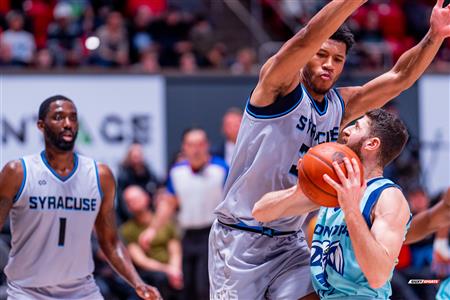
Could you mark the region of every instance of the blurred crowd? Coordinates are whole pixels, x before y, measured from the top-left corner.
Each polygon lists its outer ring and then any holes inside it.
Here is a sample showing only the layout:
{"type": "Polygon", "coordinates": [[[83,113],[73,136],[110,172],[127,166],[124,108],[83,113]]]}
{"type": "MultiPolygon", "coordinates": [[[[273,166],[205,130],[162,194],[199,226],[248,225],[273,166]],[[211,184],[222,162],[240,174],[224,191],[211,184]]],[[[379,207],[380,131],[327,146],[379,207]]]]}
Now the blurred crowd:
{"type": "MultiPolygon", "coordinates": [[[[203,5],[198,11],[182,9],[169,0],[130,0],[126,1],[84,0],[1,0],[0,5],[0,66],[49,70],[57,68],[124,68],[134,72],[156,73],[166,70],[175,70],[189,75],[202,70],[219,70],[237,74],[257,74],[259,64],[266,58],[258,57],[259,49],[252,42],[232,52],[228,46],[234,41],[220,40],[216,25],[208,13],[208,5],[203,5]]],[[[429,16],[435,0],[371,0],[347,21],[356,36],[357,46],[348,58],[348,67],[360,70],[376,70],[390,67],[402,53],[418,42],[427,33],[429,16]]],[[[328,1],[322,0],[293,1],[289,0],[240,0],[244,5],[254,1],[262,6],[261,22],[273,40],[283,41],[289,38],[305,24],[328,1]]],[[[446,41],[433,66],[438,70],[448,70],[450,58],[450,42],[446,41]]]]}

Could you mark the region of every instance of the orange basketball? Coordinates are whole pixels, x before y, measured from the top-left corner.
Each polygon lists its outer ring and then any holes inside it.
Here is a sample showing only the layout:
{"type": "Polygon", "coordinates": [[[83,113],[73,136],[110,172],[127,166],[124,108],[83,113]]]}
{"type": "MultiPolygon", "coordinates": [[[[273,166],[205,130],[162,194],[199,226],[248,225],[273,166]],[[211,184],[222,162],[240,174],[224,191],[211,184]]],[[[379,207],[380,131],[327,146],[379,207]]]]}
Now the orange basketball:
{"type": "Polygon", "coordinates": [[[349,159],[355,158],[358,162],[361,173],[361,181],[362,183],[364,178],[362,165],[358,156],[351,149],[344,145],[332,142],[330,143],[323,143],[309,149],[302,159],[298,169],[299,183],[301,188],[307,197],[314,202],[322,206],[331,207],[335,207],[339,206],[336,191],[323,179],[323,175],[328,174],[335,182],[341,183],[332,165],[333,161],[337,161],[346,176],[347,176],[347,170],[343,160],[345,156],[349,159]]]}

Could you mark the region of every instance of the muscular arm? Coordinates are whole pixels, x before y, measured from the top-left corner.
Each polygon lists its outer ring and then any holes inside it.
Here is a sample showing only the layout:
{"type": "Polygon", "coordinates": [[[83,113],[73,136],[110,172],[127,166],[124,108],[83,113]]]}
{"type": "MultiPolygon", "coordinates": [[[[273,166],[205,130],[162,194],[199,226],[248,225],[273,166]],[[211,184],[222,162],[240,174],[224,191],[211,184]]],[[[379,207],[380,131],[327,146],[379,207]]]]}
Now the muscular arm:
{"type": "Polygon", "coordinates": [[[319,49],[323,42],[331,36],[355,10],[363,4],[367,0],[354,0],[350,1],[342,0],[334,0],[326,6],[312,18],[304,28],[299,31],[296,35],[286,42],[278,52],[265,63],[261,70],[259,81],[251,97],[251,104],[257,106],[264,106],[272,104],[278,94],[286,94],[293,88],[293,84],[297,85],[299,80],[299,71],[319,49]]]}
{"type": "Polygon", "coordinates": [[[449,188],[441,201],[431,208],[418,214],[413,217],[410,228],[406,237],[405,243],[410,244],[418,241],[424,238],[428,235],[442,228],[450,226],[450,188],[449,188]]]}
{"type": "Polygon", "coordinates": [[[162,196],[163,198],[159,201],[157,206],[156,213],[153,219],[150,227],[157,231],[160,229],[170,221],[175,213],[178,206],[178,201],[177,197],[169,193],[167,193],[162,196]]]}
{"type": "Polygon", "coordinates": [[[430,29],[420,43],[403,54],[395,65],[391,70],[360,87],[349,87],[340,89],[341,94],[346,104],[346,111],[341,125],[345,125],[358,118],[370,110],[382,107],[389,101],[397,96],[403,91],[411,87],[414,83],[425,71],[432,61],[450,30],[450,8],[442,8],[444,0],[439,0],[433,11],[430,29]]]}
{"type": "Polygon", "coordinates": [[[288,189],[267,193],[256,203],[252,211],[252,214],[255,219],[261,222],[269,222],[284,217],[301,215],[310,212],[314,210],[319,209],[318,205],[308,199],[303,193],[297,185],[296,185],[288,189]]]}
{"type": "Polygon", "coordinates": [[[136,243],[132,243],[128,245],[128,249],[131,257],[134,263],[141,268],[145,270],[151,271],[155,271],[166,272],[168,266],[154,259],[148,257],[140,246],[136,243]]]}
{"type": "Polygon", "coordinates": [[[409,217],[409,211],[407,202],[400,190],[393,188],[387,188],[381,195],[374,209],[374,218],[372,228],[369,229],[359,209],[348,209],[344,210],[345,218],[348,230],[357,261],[369,283],[372,288],[379,288],[384,285],[389,278],[400,250],[409,217]]]}
{"type": "Polygon", "coordinates": [[[119,239],[117,234],[114,210],[115,184],[113,176],[109,168],[105,165],[99,163],[98,167],[100,182],[103,193],[103,197],[99,213],[96,220],[95,227],[100,246],[110,264],[129,284],[135,288],[143,284],[133,265],[127,250],[119,239]]]}
{"type": "Polygon", "coordinates": [[[182,268],[182,249],[180,241],[176,239],[173,239],[169,241],[169,247],[168,245],[170,258],[169,261],[169,265],[179,270],[183,269],[182,268]]]}
{"type": "Polygon", "coordinates": [[[15,197],[19,191],[24,177],[24,172],[23,167],[21,161],[17,160],[6,163],[0,174],[0,229],[2,228],[12,206],[15,197]]]}

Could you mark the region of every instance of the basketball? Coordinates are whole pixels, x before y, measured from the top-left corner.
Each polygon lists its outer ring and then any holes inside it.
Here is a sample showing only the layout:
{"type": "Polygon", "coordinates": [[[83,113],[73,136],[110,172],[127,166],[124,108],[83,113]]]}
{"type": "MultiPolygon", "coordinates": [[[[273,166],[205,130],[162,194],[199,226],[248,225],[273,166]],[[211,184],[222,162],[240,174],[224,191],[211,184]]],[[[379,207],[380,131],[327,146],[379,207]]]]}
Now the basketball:
{"type": "Polygon", "coordinates": [[[338,143],[331,142],[320,144],[310,149],[304,156],[298,168],[299,182],[301,188],[307,197],[314,202],[322,206],[329,207],[335,207],[339,206],[336,191],[323,179],[323,175],[327,174],[335,181],[340,183],[340,180],[334,170],[332,163],[336,160],[346,176],[347,176],[347,170],[343,160],[346,156],[350,161],[353,157],[357,160],[361,173],[361,182],[363,182],[364,176],[363,171],[363,167],[359,158],[356,153],[346,146],[338,143]]]}

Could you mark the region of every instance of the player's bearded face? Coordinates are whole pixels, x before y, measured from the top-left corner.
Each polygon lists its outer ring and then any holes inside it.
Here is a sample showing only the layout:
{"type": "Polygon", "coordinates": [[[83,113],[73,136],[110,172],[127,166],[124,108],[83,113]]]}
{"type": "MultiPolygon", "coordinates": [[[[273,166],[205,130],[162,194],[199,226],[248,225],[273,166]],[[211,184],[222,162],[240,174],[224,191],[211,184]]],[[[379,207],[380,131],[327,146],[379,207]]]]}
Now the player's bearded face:
{"type": "Polygon", "coordinates": [[[76,139],[78,133],[78,129],[69,129],[65,128],[62,130],[56,131],[51,129],[51,127],[46,124],[44,128],[45,135],[47,140],[56,148],[62,151],[71,151],[73,150],[76,139]],[[68,136],[66,135],[70,135],[72,136],[71,140],[66,140],[65,136],[68,136]]]}

